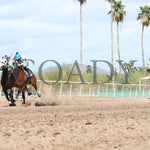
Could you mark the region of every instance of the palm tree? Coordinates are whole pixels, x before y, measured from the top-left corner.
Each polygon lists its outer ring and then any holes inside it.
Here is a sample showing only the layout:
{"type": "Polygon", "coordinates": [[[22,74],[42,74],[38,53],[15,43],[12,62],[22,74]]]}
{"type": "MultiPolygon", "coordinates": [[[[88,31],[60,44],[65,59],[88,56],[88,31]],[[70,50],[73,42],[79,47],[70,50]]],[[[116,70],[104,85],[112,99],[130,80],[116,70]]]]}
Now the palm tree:
{"type": "MultiPolygon", "coordinates": [[[[112,12],[113,8],[113,4],[114,0],[105,0],[108,1],[111,5],[111,57],[112,61],[111,59],[112,63],[113,68],[114,67],[114,63],[113,50],[113,10],[112,12]]],[[[112,79],[112,82],[114,82],[114,76],[112,79]]]]}
{"type": "Polygon", "coordinates": [[[83,68],[82,63],[83,59],[82,52],[82,43],[83,45],[82,32],[83,32],[82,29],[82,4],[86,2],[86,0],[78,0],[80,3],[80,39],[81,37],[80,44],[80,65],[81,73],[83,73],[83,68]]]}
{"type": "Polygon", "coordinates": [[[138,21],[140,18],[142,25],[142,33],[141,38],[142,52],[143,65],[144,73],[144,77],[145,75],[145,66],[144,55],[143,40],[144,32],[144,28],[145,26],[148,27],[150,20],[150,7],[146,5],[143,7],[141,5],[140,9],[140,13],[139,11],[137,19],[138,21]]]}
{"type": "MultiPolygon", "coordinates": [[[[113,5],[113,21],[114,19],[117,23],[117,45],[118,49],[117,47],[118,51],[118,58],[120,62],[120,56],[119,41],[119,23],[122,22],[123,22],[124,16],[126,14],[126,10],[125,12],[124,9],[125,5],[124,4],[123,6],[121,1],[115,1],[113,5]]],[[[121,73],[121,65],[119,68],[119,72],[121,73]]]]}

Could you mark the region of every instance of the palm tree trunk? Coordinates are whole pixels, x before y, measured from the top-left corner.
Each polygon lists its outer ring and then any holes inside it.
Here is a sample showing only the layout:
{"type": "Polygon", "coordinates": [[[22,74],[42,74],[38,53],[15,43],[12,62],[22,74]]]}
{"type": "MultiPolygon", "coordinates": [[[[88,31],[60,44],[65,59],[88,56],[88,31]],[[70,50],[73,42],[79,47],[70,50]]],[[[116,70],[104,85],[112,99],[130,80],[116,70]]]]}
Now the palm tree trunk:
{"type": "MultiPolygon", "coordinates": [[[[117,42],[118,54],[118,59],[120,62],[120,54],[119,41],[119,22],[117,22],[117,42]]],[[[121,66],[119,64],[119,72],[121,75],[121,66]]]]}
{"type": "Polygon", "coordinates": [[[83,72],[82,59],[83,59],[82,56],[83,58],[82,53],[82,46],[83,42],[82,37],[82,4],[80,1],[80,69],[82,74],[83,72]]]}
{"type": "Polygon", "coordinates": [[[142,53],[143,65],[143,74],[145,77],[145,67],[144,54],[143,42],[144,30],[144,24],[142,27],[142,32],[141,41],[142,49],[142,53]]]}
{"type": "MultiPolygon", "coordinates": [[[[112,12],[113,8],[112,1],[111,2],[111,53],[112,65],[114,68],[114,64],[113,51],[113,10],[112,12]]],[[[114,77],[113,75],[112,81],[114,84],[114,77]]]]}

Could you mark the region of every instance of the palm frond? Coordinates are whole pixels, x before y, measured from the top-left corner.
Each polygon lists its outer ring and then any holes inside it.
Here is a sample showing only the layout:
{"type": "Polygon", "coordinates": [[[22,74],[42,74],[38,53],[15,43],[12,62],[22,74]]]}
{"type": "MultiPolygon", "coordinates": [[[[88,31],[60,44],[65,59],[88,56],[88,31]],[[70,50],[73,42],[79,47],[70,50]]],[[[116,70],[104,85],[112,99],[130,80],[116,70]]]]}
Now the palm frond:
{"type": "Polygon", "coordinates": [[[150,7],[146,5],[144,6],[140,6],[140,12],[138,13],[137,20],[139,20],[140,19],[143,26],[148,26],[150,21],[150,7]]]}
{"type": "Polygon", "coordinates": [[[86,2],[86,0],[85,0],[77,0],[82,4],[86,2]]]}
{"type": "Polygon", "coordinates": [[[125,5],[123,5],[121,1],[114,1],[113,8],[113,20],[117,21],[115,22],[119,22],[123,21],[125,14],[126,16],[126,11],[124,11],[125,5]]]}
{"type": "Polygon", "coordinates": [[[116,0],[104,0],[107,1],[110,3],[112,2],[112,3],[116,0]]]}

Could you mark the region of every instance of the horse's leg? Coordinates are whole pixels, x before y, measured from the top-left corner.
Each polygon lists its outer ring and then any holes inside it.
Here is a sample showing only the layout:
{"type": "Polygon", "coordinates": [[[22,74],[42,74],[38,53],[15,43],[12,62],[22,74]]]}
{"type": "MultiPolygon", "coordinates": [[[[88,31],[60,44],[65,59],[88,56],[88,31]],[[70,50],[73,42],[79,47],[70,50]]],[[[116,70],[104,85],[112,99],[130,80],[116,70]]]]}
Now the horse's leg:
{"type": "Polygon", "coordinates": [[[41,97],[41,95],[42,94],[38,93],[36,81],[35,77],[33,76],[31,79],[31,85],[35,88],[36,94],[39,96],[37,97],[41,97]]]}
{"type": "Polygon", "coordinates": [[[26,85],[26,90],[29,96],[33,94],[32,93],[27,87],[26,85]]]}
{"type": "Polygon", "coordinates": [[[9,97],[10,96],[12,102],[16,102],[15,101],[13,98],[14,89],[13,87],[9,93],[9,97]]]}
{"type": "Polygon", "coordinates": [[[3,91],[5,95],[7,100],[10,101],[10,99],[9,99],[7,90],[3,90],[3,91]]]}
{"type": "Polygon", "coordinates": [[[18,97],[22,90],[20,87],[16,95],[16,99],[18,99],[18,97]]]}
{"type": "MultiPolygon", "coordinates": [[[[28,86],[25,86],[25,88],[29,96],[32,95],[31,91],[26,87],[28,86]]],[[[22,90],[20,89],[19,89],[17,94],[16,97],[18,100],[18,97],[22,90]]]]}
{"type": "Polygon", "coordinates": [[[37,89],[37,85],[36,84],[32,86],[35,88],[36,92],[36,94],[39,96],[37,97],[41,97],[41,95],[38,91],[37,89]]]}
{"type": "Polygon", "coordinates": [[[22,90],[22,94],[23,102],[22,104],[25,104],[25,90],[22,90]]]}
{"type": "Polygon", "coordinates": [[[41,97],[41,95],[42,94],[38,93],[37,86],[37,82],[36,84],[37,81],[35,76],[31,70],[29,69],[30,74],[32,74],[32,78],[31,76],[30,81],[29,83],[35,88],[36,94],[39,96],[37,97],[41,97]]]}
{"type": "MultiPolygon", "coordinates": [[[[20,87],[17,93],[16,98],[17,100],[18,98],[18,97],[22,90],[20,87]]],[[[25,86],[25,88],[28,93],[28,95],[32,95],[32,94],[29,89],[25,86]]]]}
{"type": "Polygon", "coordinates": [[[13,101],[9,99],[7,90],[3,90],[3,91],[5,95],[7,100],[8,100],[9,104],[9,106],[16,106],[14,102],[15,101],[13,101]]]}

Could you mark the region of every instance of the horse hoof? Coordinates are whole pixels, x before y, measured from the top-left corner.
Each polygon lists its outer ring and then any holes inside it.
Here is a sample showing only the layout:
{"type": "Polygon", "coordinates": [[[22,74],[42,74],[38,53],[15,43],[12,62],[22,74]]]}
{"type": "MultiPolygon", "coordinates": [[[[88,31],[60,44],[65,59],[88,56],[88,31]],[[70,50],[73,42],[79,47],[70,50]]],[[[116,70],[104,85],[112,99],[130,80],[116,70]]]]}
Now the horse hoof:
{"type": "Polygon", "coordinates": [[[24,103],[22,103],[22,106],[26,106],[26,104],[24,103]]]}
{"type": "Polygon", "coordinates": [[[39,95],[38,93],[38,97],[41,97],[40,93],[39,95]]]}
{"type": "Polygon", "coordinates": [[[28,107],[28,105],[27,104],[23,104],[22,102],[21,107],[28,107]]]}
{"type": "Polygon", "coordinates": [[[14,103],[10,103],[9,106],[16,106],[16,104],[14,103]]]}
{"type": "Polygon", "coordinates": [[[29,94],[28,92],[28,96],[32,95],[31,91],[29,94]]]}

